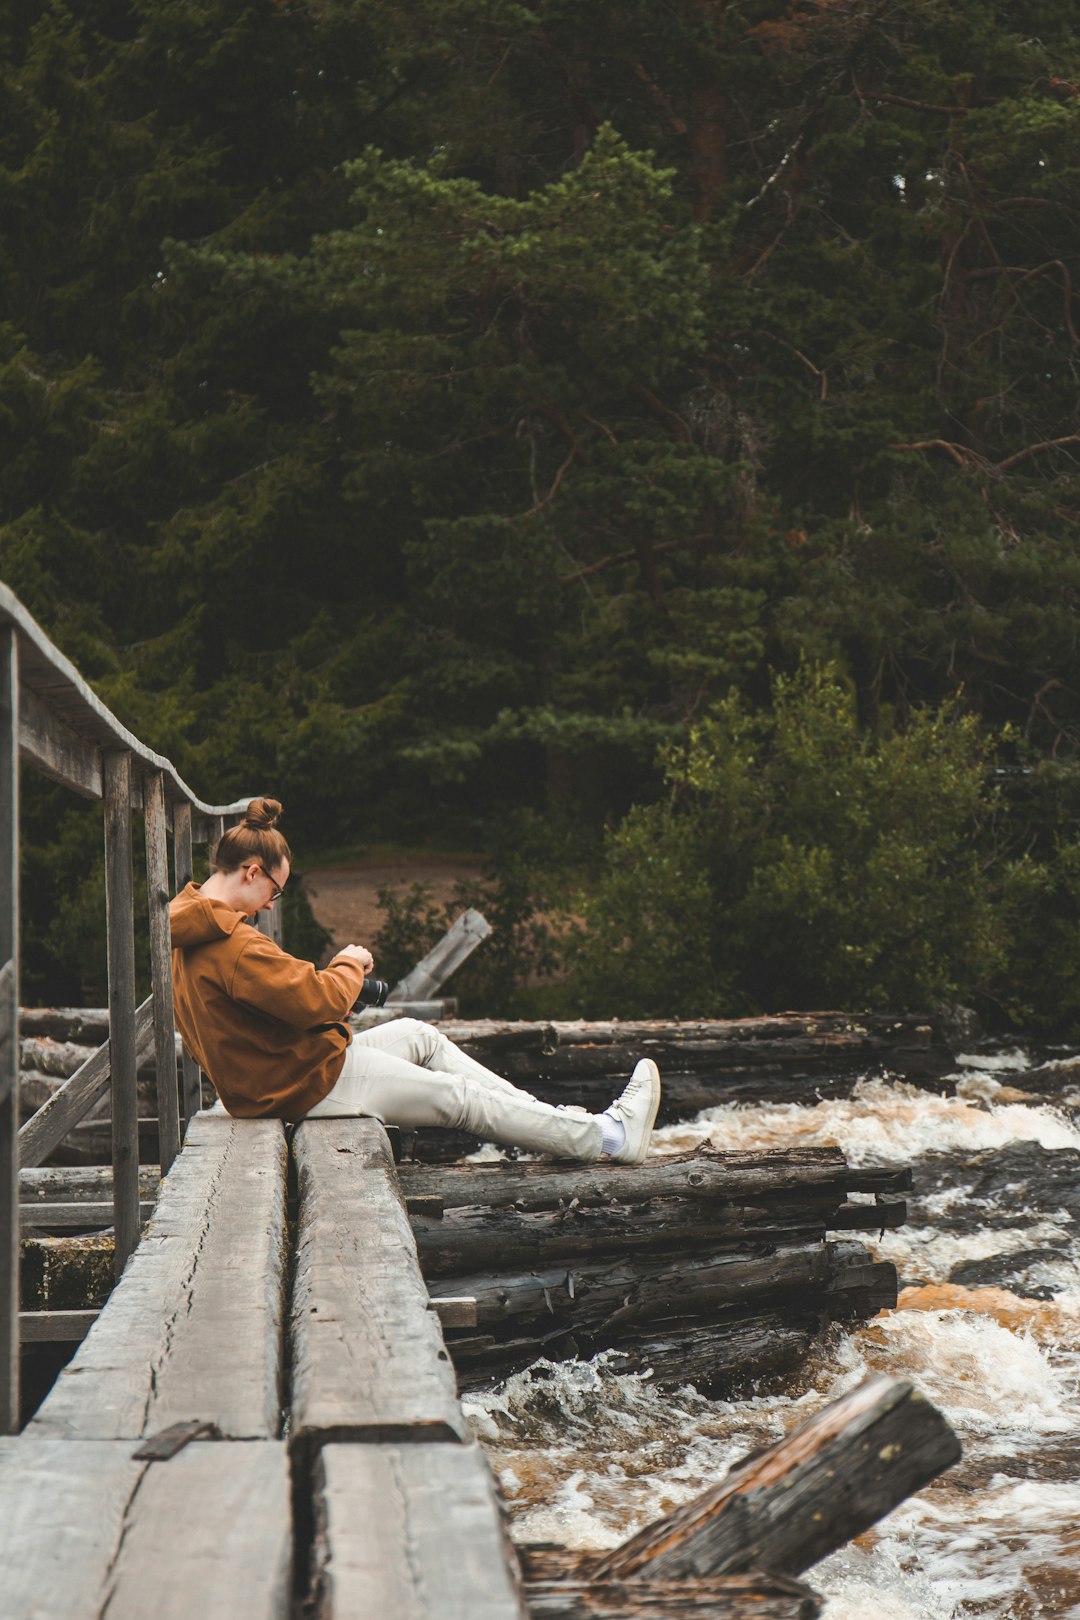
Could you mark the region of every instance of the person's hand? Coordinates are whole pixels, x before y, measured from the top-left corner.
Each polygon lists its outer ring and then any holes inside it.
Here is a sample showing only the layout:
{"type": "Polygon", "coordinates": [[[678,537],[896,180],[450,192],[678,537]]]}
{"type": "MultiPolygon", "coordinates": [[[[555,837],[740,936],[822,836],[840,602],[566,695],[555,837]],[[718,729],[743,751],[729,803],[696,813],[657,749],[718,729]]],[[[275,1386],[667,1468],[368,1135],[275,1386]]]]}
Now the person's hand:
{"type": "Polygon", "coordinates": [[[365,976],[373,970],[374,965],[373,956],[368,948],[350,944],[341,949],[337,955],[356,961],[362,968],[365,976]]]}

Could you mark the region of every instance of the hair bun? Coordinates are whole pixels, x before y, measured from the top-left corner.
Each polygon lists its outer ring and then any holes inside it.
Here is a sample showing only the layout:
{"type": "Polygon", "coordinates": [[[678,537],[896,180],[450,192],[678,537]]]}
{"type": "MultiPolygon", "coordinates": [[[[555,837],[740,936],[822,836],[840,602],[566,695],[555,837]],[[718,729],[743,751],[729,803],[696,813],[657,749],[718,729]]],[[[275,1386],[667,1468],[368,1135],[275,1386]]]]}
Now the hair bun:
{"type": "Polygon", "coordinates": [[[244,819],[244,824],[254,830],[263,831],[273,829],[282,813],[281,803],[269,797],[250,800],[244,819]]]}

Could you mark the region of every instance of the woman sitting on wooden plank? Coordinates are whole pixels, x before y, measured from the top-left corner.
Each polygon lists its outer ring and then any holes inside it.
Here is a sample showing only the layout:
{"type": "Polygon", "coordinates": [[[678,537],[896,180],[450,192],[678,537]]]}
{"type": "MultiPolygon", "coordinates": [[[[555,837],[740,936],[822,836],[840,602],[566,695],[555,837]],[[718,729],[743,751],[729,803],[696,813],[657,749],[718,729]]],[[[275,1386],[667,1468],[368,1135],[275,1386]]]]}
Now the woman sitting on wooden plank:
{"type": "Polygon", "coordinates": [[[651,1059],[639,1061],[623,1093],[601,1114],[554,1108],[492,1073],[427,1024],[405,1017],[353,1035],[347,1018],[374,964],[369,949],[345,945],[323,971],[290,955],[245,920],[278,900],[289,877],[291,854],[277,825],[281,804],[266,798],[252,800],[243,821],[225,832],[215,852],[214,871],[204,884],[189,883],[171,903],[175,1016],[184,1044],[213,1082],[228,1113],[240,1118],[366,1115],[400,1127],[438,1126],[460,1129],[496,1143],[583,1161],[603,1156],[634,1164],[645,1158],[660,1097],[659,1072],[651,1059]]]}

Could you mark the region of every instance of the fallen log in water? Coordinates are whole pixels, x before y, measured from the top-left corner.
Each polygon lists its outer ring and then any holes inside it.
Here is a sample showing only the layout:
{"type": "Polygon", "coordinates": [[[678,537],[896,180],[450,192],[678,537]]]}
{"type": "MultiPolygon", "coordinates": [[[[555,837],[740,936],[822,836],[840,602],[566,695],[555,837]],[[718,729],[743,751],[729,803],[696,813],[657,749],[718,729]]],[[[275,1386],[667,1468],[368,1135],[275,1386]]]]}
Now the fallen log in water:
{"type": "MultiPolygon", "coordinates": [[[[766,1569],[779,1578],[797,1576],[874,1523],[960,1458],[960,1444],[943,1416],[908,1382],[876,1376],[830,1405],[773,1446],[738,1463],[721,1482],[603,1555],[560,1551],[549,1546],[521,1549],[532,1620],[636,1619],[670,1613],[746,1616],[770,1612],[757,1607],[752,1585],[740,1595],[727,1584],[733,1576],[766,1569]],[[710,1590],[715,1607],[706,1607],[710,1590]]],[[[778,1612],[815,1614],[813,1607],[778,1612]]],[[[761,1593],[767,1603],[784,1593],[761,1593]]]]}
{"type": "Polygon", "coordinates": [[[815,1620],[821,1612],[821,1600],[805,1585],[782,1577],[756,1573],[702,1579],[690,1577],[645,1583],[594,1582],[570,1580],[531,1581],[526,1588],[531,1620],[815,1620]]]}
{"type": "Polygon", "coordinates": [[[757,1567],[796,1576],[857,1535],[960,1458],[960,1442],[940,1412],[908,1382],[877,1375],[828,1406],[775,1445],[735,1466],[720,1484],[657,1521],[599,1559],[591,1572],[595,1580],[731,1573],[757,1567]]]}

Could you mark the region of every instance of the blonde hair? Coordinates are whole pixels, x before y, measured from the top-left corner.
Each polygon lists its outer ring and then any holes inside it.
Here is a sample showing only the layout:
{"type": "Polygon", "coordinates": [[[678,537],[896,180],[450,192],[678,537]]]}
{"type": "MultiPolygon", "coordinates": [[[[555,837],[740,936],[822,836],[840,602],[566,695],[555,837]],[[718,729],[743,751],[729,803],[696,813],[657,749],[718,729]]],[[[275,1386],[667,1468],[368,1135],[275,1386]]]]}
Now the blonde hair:
{"type": "Polygon", "coordinates": [[[214,869],[224,872],[233,872],[246,863],[254,861],[261,866],[268,875],[285,860],[291,861],[291,851],[284,837],[275,827],[282,813],[282,804],[271,798],[251,799],[243,820],[226,830],[217,846],[214,857],[214,869]]]}

